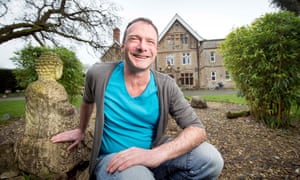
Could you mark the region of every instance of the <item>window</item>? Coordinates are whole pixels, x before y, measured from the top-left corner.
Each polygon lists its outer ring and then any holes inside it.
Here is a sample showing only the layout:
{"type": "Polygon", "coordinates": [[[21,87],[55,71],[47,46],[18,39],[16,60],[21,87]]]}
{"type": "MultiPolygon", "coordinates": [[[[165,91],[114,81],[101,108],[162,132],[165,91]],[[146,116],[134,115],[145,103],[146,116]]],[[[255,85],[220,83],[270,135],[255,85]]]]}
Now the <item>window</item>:
{"type": "Polygon", "coordinates": [[[179,23],[175,23],[175,30],[178,30],[179,25],[177,24],[179,23]]]}
{"type": "Polygon", "coordinates": [[[215,53],[216,52],[212,51],[210,53],[210,61],[211,63],[215,63],[215,53]]]}
{"type": "Polygon", "coordinates": [[[183,53],[182,56],[182,63],[183,65],[190,64],[191,64],[191,62],[190,53],[183,53]]]}
{"type": "Polygon", "coordinates": [[[166,65],[174,65],[174,55],[172,54],[170,54],[166,56],[166,65]]]}
{"type": "Polygon", "coordinates": [[[174,35],[170,35],[167,40],[167,44],[169,45],[173,45],[174,43],[174,35]]]}
{"type": "Polygon", "coordinates": [[[181,73],[181,79],[180,77],[181,85],[193,85],[193,80],[194,82],[193,77],[193,73],[181,73]]]}
{"type": "Polygon", "coordinates": [[[211,73],[211,79],[212,81],[216,81],[216,73],[217,72],[213,71],[211,73]]]}
{"type": "Polygon", "coordinates": [[[181,44],[188,44],[188,39],[187,35],[184,34],[180,34],[180,40],[181,44]]]}
{"type": "Polygon", "coordinates": [[[225,73],[225,76],[226,80],[230,80],[231,79],[230,74],[227,70],[225,73]]]}

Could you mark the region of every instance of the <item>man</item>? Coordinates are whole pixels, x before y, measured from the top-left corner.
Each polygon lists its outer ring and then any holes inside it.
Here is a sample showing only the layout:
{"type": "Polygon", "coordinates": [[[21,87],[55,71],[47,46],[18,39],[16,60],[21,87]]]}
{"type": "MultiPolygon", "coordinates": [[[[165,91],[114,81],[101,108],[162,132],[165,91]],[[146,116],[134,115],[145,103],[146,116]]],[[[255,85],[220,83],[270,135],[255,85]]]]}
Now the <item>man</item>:
{"type": "Polygon", "coordinates": [[[102,63],[94,65],[87,73],[84,96],[80,116],[80,128],[64,132],[53,137],[51,142],[60,142],[73,141],[68,150],[72,149],[84,138],[84,134],[95,103],[96,103],[96,120],[93,149],[90,164],[90,172],[91,178],[102,179],[125,179],[129,180],[164,179],[216,179],[223,169],[223,160],[220,154],[213,146],[206,142],[206,133],[204,127],[194,111],[188,103],[173,79],[165,75],[149,69],[157,54],[158,38],[158,30],[151,20],[144,18],[138,18],[129,23],[124,33],[122,51],[125,56],[125,60],[117,63],[102,63]],[[174,139],[164,137],[169,114],[174,118],[179,126],[184,130],[174,139]]]}

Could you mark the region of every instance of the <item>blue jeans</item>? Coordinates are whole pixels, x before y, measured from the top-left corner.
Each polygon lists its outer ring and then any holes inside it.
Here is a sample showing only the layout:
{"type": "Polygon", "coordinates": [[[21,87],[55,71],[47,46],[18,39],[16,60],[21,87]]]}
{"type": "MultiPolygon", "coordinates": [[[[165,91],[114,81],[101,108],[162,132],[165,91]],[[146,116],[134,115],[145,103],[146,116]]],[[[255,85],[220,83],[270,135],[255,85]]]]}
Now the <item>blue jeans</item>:
{"type": "Polygon", "coordinates": [[[121,172],[116,172],[112,174],[108,174],[106,171],[106,167],[109,162],[114,155],[114,154],[107,155],[103,159],[99,161],[94,171],[95,175],[98,180],[163,180],[189,180],[212,179],[217,179],[221,172],[223,168],[224,162],[222,157],[218,150],[212,145],[206,142],[204,142],[191,151],[183,155],[163,163],[159,166],[155,168],[151,169],[143,166],[134,166],[127,169],[121,172]]]}

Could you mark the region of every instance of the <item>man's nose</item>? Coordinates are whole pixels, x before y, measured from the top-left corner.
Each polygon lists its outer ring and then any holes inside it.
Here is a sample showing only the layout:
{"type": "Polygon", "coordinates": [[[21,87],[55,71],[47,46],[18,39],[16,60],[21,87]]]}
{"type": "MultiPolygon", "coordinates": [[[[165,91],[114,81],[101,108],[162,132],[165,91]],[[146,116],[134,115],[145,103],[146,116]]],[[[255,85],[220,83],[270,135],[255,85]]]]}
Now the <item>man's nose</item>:
{"type": "Polygon", "coordinates": [[[147,50],[146,46],[147,48],[146,41],[145,40],[141,40],[138,45],[139,46],[137,46],[139,51],[143,51],[141,52],[147,51],[147,50]]]}

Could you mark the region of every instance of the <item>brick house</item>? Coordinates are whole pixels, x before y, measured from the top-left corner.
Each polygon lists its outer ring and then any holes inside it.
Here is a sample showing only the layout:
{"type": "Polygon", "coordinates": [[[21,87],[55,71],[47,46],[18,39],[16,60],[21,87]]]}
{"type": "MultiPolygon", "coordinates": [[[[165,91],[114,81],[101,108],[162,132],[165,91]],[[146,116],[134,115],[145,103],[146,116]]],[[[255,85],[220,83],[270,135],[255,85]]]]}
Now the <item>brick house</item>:
{"type": "MultiPolygon", "coordinates": [[[[234,88],[234,84],[224,66],[222,57],[217,49],[219,45],[224,39],[219,39],[207,40],[203,38],[195,31],[177,14],[175,15],[159,35],[158,54],[152,68],[163,73],[165,73],[174,78],[179,86],[183,89],[210,88],[217,86],[220,82],[225,88],[234,88]]],[[[117,60],[119,59],[110,57],[107,59],[109,53],[105,53],[100,60],[105,61],[117,60]]],[[[116,52],[115,48],[120,46],[115,42],[107,52],[110,51],[116,52]]]]}

